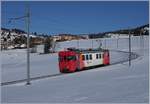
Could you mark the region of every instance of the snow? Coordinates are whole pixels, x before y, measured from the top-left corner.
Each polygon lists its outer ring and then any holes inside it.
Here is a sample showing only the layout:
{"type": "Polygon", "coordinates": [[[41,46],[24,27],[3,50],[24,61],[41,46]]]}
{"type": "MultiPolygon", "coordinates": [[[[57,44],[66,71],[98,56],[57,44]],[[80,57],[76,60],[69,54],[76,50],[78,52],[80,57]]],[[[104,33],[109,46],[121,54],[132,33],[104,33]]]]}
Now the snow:
{"type": "MultiPolygon", "coordinates": [[[[13,84],[15,85],[2,86],[2,102],[9,103],[69,103],[148,103],[149,93],[148,94],[149,88],[148,84],[149,78],[149,56],[149,43],[149,36],[143,37],[144,41],[140,41],[140,37],[132,37],[132,51],[140,56],[136,59],[132,60],[132,63],[130,67],[128,66],[128,62],[117,64],[113,64],[119,61],[128,59],[128,53],[120,52],[115,50],[128,51],[128,38],[123,39],[119,39],[118,43],[119,43],[117,48],[116,39],[101,39],[103,48],[107,48],[111,49],[111,61],[112,65],[107,66],[93,69],[59,76],[54,77],[40,80],[32,81],[32,84],[29,86],[25,85],[25,83],[13,84]]],[[[14,50],[2,51],[2,82],[9,81],[26,78],[26,53],[25,49],[18,49],[14,50]]],[[[51,75],[59,73],[58,63],[57,58],[58,58],[57,53],[53,54],[46,54],[40,55],[36,53],[31,53],[31,75],[32,77],[51,74],[51,75]]],[[[98,47],[98,43],[94,40],[80,40],[79,43],[80,43],[79,48],[92,48],[91,42],[93,41],[93,47],[98,47]]],[[[68,47],[78,47],[76,39],[75,41],[63,42],[59,43],[59,47],[58,50],[62,50],[68,47]]]]}
{"type": "MultiPolygon", "coordinates": [[[[38,36],[31,34],[29,34],[29,38],[30,37],[34,38],[38,36]]],[[[26,38],[27,36],[27,34],[21,34],[24,35],[26,38]]]]}

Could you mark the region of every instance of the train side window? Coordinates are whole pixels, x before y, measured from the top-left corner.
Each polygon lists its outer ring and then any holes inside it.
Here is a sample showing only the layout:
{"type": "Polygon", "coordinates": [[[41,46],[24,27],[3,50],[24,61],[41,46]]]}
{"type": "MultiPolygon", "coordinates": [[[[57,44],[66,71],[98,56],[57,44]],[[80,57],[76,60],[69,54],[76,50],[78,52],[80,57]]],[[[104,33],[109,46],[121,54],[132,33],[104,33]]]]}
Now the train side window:
{"type": "Polygon", "coordinates": [[[82,55],[82,60],[85,60],[85,55],[82,55]]]}
{"type": "Polygon", "coordinates": [[[96,54],[96,59],[98,59],[98,54],[96,54]]]}
{"type": "Polygon", "coordinates": [[[86,60],[89,60],[89,58],[87,54],[86,56],[86,60]]]}
{"type": "Polygon", "coordinates": [[[92,55],[90,53],[89,58],[91,61],[92,59],[92,55]]]}
{"type": "Polygon", "coordinates": [[[99,58],[101,59],[101,54],[99,54],[99,58]]]}

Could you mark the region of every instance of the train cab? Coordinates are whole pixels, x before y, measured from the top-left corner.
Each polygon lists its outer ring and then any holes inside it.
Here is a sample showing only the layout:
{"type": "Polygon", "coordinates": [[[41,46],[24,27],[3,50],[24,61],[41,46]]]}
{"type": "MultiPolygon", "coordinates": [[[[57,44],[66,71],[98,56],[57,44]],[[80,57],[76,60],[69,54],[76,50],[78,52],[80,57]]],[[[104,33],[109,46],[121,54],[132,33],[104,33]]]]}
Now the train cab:
{"type": "Polygon", "coordinates": [[[76,69],[76,65],[77,61],[76,54],[74,51],[60,51],[59,54],[59,64],[60,72],[63,72],[61,73],[66,72],[74,72],[76,69]]]}

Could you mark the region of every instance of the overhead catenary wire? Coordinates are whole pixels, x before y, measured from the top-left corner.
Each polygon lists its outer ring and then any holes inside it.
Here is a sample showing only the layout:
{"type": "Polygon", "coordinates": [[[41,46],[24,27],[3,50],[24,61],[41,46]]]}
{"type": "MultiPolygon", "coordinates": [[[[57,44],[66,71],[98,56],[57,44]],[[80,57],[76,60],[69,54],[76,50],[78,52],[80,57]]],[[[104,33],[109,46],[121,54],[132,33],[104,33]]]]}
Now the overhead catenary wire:
{"type": "Polygon", "coordinates": [[[9,18],[8,24],[9,23],[11,23],[13,19],[14,20],[18,20],[23,19],[28,16],[25,16],[27,15],[15,18],[9,18]]]}
{"type": "MultiPolygon", "coordinates": [[[[71,35],[71,31],[80,31],[80,27],[79,29],[80,26],[79,25],[77,26],[74,25],[69,23],[63,22],[60,20],[52,18],[50,18],[46,20],[46,22],[50,22],[48,23],[54,25],[51,27],[55,29],[53,30],[62,31],[57,33],[57,34],[60,33],[64,33],[69,34],[70,33],[71,35]],[[63,25],[61,26],[57,27],[59,26],[57,25],[63,25]]],[[[19,20],[24,19],[28,16],[24,15],[26,16],[22,16],[13,18],[9,18],[8,20],[8,24],[15,20],[19,20]]],[[[50,26],[46,27],[44,28],[50,28],[48,27],[50,26]]],[[[50,32],[53,33],[55,32],[50,32]]],[[[52,31],[51,29],[50,31],[52,31]]]]}

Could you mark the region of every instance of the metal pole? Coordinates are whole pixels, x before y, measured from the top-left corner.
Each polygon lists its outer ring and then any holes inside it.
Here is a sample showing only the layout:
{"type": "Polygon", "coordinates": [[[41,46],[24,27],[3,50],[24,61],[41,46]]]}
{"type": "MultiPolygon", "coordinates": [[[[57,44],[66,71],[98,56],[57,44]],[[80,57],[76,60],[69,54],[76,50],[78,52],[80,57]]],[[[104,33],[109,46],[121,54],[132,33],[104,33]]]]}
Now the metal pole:
{"type": "Polygon", "coordinates": [[[79,38],[77,41],[77,46],[79,50],[79,38]]]}
{"type": "Polygon", "coordinates": [[[99,48],[103,47],[102,46],[101,40],[97,40],[99,41],[99,48]]]}
{"type": "Polygon", "coordinates": [[[30,16],[29,9],[29,5],[27,5],[27,14],[25,15],[27,15],[26,19],[27,29],[27,83],[25,84],[30,85],[31,84],[30,81],[30,52],[29,47],[30,49],[30,43],[29,30],[29,24],[30,20],[29,22],[30,16]]]}
{"type": "Polygon", "coordinates": [[[131,38],[130,29],[129,32],[129,66],[131,66],[131,38]]]}
{"type": "Polygon", "coordinates": [[[30,21],[29,18],[30,20],[29,6],[27,3],[26,13],[25,16],[14,18],[10,18],[9,22],[10,24],[12,20],[18,20],[23,18],[27,19],[25,21],[27,32],[27,83],[25,84],[30,85],[30,49],[29,51],[30,46],[28,45],[30,45],[29,32],[29,25],[30,21]]]}
{"type": "MultiPolygon", "coordinates": [[[[142,34],[142,44],[143,50],[142,54],[144,55],[144,34],[142,34]]],[[[142,31],[143,31],[143,30],[142,29],[142,31]]]]}
{"type": "Polygon", "coordinates": [[[105,38],[105,50],[106,48],[106,36],[105,38]]]}
{"type": "Polygon", "coordinates": [[[93,38],[92,40],[92,50],[93,48],[93,38]]]}
{"type": "Polygon", "coordinates": [[[119,35],[117,37],[117,50],[118,48],[118,47],[119,35]]]}
{"type": "Polygon", "coordinates": [[[142,40],[141,35],[142,37],[141,32],[140,30],[140,32],[140,54],[142,54],[142,40]]]}
{"type": "Polygon", "coordinates": [[[143,30],[141,30],[140,33],[140,45],[141,49],[140,47],[141,51],[141,55],[143,55],[144,46],[144,42],[143,33],[142,35],[143,30]]]}

